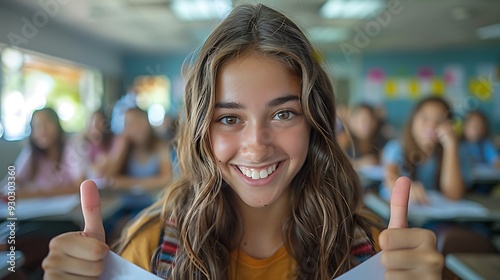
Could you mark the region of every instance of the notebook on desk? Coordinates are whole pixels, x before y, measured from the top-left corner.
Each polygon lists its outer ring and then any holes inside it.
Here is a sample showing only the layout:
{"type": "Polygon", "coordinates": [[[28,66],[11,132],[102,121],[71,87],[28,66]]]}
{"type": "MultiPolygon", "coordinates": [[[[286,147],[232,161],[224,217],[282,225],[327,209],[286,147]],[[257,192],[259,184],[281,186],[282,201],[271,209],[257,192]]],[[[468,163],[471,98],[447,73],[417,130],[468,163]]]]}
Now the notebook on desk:
{"type": "Polygon", "coordinates": [[[488,215],[488,210],[483,206],[476,202],[468,200],[462,200],[454,201],[446,198],[438,192],[434,191],[428,191],[427,195],[430,203],[427,205],[414,204],[410,203],[408,207],[408,214],[416,214],[428,216],[436,218],[445,218],[468,217],[479,217],[488,215]]]}
{"type": "Polygon", "coordinates": [[[72,194],[70,195],[66,195],[44,198],[39,198],[19,199],[15,201],[15,205],[11,212],[8,208],[8,204],[5,202],[0,202],[0,217],[5,219],[8,218],[17,218],[17,220],[22,220],[55,215],[63,215],[69,213],[78,206],[80,202],[80,198],[78,194],[72,194]]]}

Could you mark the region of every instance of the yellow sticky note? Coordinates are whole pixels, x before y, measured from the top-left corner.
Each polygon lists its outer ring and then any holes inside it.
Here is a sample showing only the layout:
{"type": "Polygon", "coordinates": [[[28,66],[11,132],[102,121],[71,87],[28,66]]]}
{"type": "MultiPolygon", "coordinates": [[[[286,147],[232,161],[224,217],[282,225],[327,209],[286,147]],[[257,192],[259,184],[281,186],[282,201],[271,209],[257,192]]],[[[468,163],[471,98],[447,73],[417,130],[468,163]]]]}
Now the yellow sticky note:
{"type": "Polygon", "coordinates": [[[391,98],[395,98],[397,95],[397,86],[396,82],[392,79],[390,79],[386,82],[385,87],[385,89],[387,97],[391,98]]]}
{"type": "Polygon", "coordinates": [[[484,78],[477,78],[475,79],[471,79],[469,83],[469,89],[472,95],[476,97],[481,100],[489,100],[491,97],[492,89],[492,85],[490,81],[484,78]]]}
{"type": "Polygon", "coordinates": [[[440,96],[444,96],[445,90],[445,88],[444,81],[440,79],[433,79],[432,84],[432,91],[434,94],[435,95],[440,96]]]}
{"type": "Polygon", "coordinates": [[[408,89],[409,95],[411,98],[415,98],[415,99],[419,98],[420,94],[420,90],[418,81],[415,79],[413,79],[408,82],[408,89]]]}

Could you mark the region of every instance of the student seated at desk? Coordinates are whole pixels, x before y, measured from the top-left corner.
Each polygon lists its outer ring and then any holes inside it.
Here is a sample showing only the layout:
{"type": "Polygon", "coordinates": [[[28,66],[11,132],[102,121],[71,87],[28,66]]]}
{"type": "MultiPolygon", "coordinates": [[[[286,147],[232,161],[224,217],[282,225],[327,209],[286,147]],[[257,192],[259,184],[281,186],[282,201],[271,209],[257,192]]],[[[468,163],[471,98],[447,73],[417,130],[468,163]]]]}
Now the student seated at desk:
{"type": "Polygon", "coordinates": [[[384,147],[382,160],[385,171],[385,188],[381,188],[383,192],[392,190],[395,180],[401,175],[409,176],[412,180],[411,187],[410,200],[417,203],[428,203],[426,190],[438,190],[446,197],[454,200],[462,198],[466,190],[470,185],[472,177],[469,160],[464,149],[460,147],[458,139],[452,127],[452,112],[446,101],[438,97],[429,97],[420,101],[416,106],[403,133],[402,141],[392,140],[384,147]]]}
{"type": "Polygon", "coordinates": [[[380,152],[387,141],[382,136],[378,130],[377,132],[378,124],[378,118],[374,108],[367,104],[360,104],[353,109],[347,122],[348,131],[349,132],[352,140],[348,145],[346,150],[348,155],[350,156],[354,164],[359,167],[362,166],[371,166],[379,164],[380,158],[380,152]]]}
{"type": "Polygon", "coordinates": [[[461,138],[462,142],[473,161],[477,165],[488,165],[496,168],[500,168],[500,156],[495,146],[489,137],[489,125],[486,117],[481,111],[472,111],[465,117],[462,136],[461,138]]]}
{"type": "MultiPolygon", "coordinates": [[[[34,112],[31,119],[31,133],[29,137],[29,144],[22,150],[15,163],[16,177],[16,199],[39,197],[45,197],[73,193],[77,194],[79,190],[79,185],[83,178],[85,160],[80,155],[76,146],[66,138],[56,112],[50,108],[43,108],[34,112]]],[[[16,249],[22,251],[26,259],[23,269],[25,273],[34,279],[41,277],[41,262],[48,252],[48,245],[51,238],[64,232],[78,230],[78,226],[69,221],[40,222],[27,220],[17,222],[16,243],[16,249]]]]}
{"type": "Polygon", "coordinates": [[[157,137],[149,123],[147,113],[138,108],[133,108],[126,111],[125,116],[125,126],[123,134],[114,141],[112,149],[107,160],[109,163],[103,173],[107,175],[106,184],[106,188],[113,190],[117,190],[121,192],[120,197],[123,205],[122,209],[107,221],[106,229],[112,233],[110,241],[114,239],[121,230],[125,223],[132,218],[143,209],[153,203],[156,193],[165,187],[170,180],[172,175],[171,155],[167,144],[158,137],[157,137]]]}
{"type": "Polygon", "coordinates": [[[109,155],[108,165],[104,172],[107,176],[107,187],[114,189],[126,190],[155,191],[165,186],[169,181],[171,177],[171,155],[167,144],[156,135],[149,123],[147,113],[138,108],[133,108],[126,111],[124,133],[120,136],[118,136],[109,155]]]}
{"type": "Polygon", "coordinates": [[[44,197],[72,193],[78,193],[80,183],[84,177],[84,168],[86,164],[84,158],[80,156],[75,146],[66,138],[58,117],[56,112],[50,108],[44,108],[34,112],[30,123],[31,129],[31,133],[29,137],[29,144],[21,152],[16,160],[14,165],[16,170],[16,198],[40,197],[44,197]]]}

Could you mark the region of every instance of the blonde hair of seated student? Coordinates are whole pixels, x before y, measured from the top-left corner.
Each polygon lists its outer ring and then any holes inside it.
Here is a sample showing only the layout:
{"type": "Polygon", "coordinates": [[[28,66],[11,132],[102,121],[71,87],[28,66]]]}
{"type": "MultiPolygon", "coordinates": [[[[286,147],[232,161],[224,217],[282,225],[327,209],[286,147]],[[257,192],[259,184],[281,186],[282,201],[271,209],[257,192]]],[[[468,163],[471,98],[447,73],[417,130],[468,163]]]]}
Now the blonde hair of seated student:
{"type": "MultiPolygon", "coordinates": [[[[228,273],[233,250],[242,250],[253,256],[270,256],[282,242],[297,265],[281,277],[292,275],[298,279],[332,279],[357,265],[350,256],[355,230],[369,231],[367,221],[360,215],[361,197],[359,183],[353,167],[335,140],[335,111],[334,96],[329,77],[313,56],[313,47],[297,26],[282,14],[263,5],[239,5],[217,27],[207,39],[187,77],[184,112],[181,122],[178,148],[181,177],[168,188],[166,194],[141,219],[161,223],[166,220],[174,220],[179,232],[179,243],[172,272],[171,279],[235,279],[228,273]],[[253,174],[264,167],[271,172],[253,174]],[[248,170],[253,178],[247,178],[248,170]]],[[[406,207],[409,181],[401,178],[395,191],[390,228],[380,235],[380,245],[385,250],[382,260],[387,270],[386,277],[439,279],[443,261],[436,249],[433,234],[423,229],[406,229],[406,207]]],[[[60,236],[52,242],[51,251],[44,264],[47,279],[56,279],[60,275],[91,275],[84,267],[101,265],[106,251],[96,209],[98,202],[92,182],[87,181],[82,186],[86,227],[82,234],[60,236]],[[70,254],[74,260],[56,257],[70,254]]],[[[123,247],[139,233],[130,231],[123,242],[123,247]]],[[[98,275],[102,267],[93,272],[98,275]]]]}

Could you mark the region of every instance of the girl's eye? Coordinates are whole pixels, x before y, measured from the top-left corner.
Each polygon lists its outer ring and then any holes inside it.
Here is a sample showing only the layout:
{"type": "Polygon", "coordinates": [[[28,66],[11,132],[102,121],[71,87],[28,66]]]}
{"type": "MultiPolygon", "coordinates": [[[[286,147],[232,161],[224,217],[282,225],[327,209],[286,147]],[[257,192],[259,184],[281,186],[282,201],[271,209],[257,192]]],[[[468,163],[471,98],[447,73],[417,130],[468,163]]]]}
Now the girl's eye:
{"type": "Polygon", "coordinates": [[[287,120],[293,117],[293,115],[295,114],[290,111],[280,111],[282,112],[278,112],[275,116],[274,119],[281,120],[287,120]]]}
{"type": "Polygon", "coordinates": [[[227,116],[220,118],[219,121],[226,125],[232,125],[238,123],[239,123],[239,119],[237,117],[233,116],[227,116]]]}

